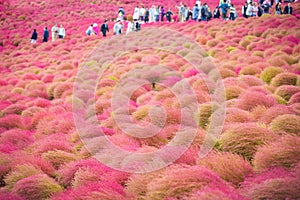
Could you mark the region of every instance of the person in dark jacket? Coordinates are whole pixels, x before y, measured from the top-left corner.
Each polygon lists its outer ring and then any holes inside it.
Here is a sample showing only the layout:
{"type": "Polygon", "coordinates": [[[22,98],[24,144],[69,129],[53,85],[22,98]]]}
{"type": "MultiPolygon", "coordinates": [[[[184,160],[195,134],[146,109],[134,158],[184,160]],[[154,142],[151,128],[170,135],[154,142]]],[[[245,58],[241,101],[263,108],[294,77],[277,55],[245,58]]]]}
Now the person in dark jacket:
{"type": "Polygon", "coordinates": [[[168,22],[171,22],[171,20],[173,13],[172,14],[170,7],[166,13],[166,17],[168,22]]]}
{"type": "Polygon", "coordinates": [[[291,3],[288,3],[287,7],[286,5],[284,9],[284,14],[288,14],[292,15],[293,7],[292,9],[291,3]]]}
{"type": "Polygon", "coordinates": [[[101,28],[100,28],[104,38],[105,36],[106,38],[106,32],[109,32],[108,23],[107,25],[107,20],[105,20],[103,24],[101,26],[101,28]]]}
{"type": "Polygon", "coordinates": [[[31,43],[36,43],[36,41],[38,37],[38,35],[36,29],[34,29],[34,30],[31,37],[31,43]]]}
{"type": "Polygon", "coordinates": [[[247,14],[246,13],[248,7],[248,3],[246,1],[245,3],[242,7],[242,13],[243,17],[248,18],[247,14]]]}
{"type": "Polygon", "coordinates": [[[49,30],[48,32],[47,27],[44,28],[43,41],[41,42],[48,42],[49,34],[49,30]]]}
{"type": "Polygon", "coordinates": [[[219,20],[220,16],[220,11],[218,6],[217,6],[214,11],[214,18],[218,18],[219,20]]]}

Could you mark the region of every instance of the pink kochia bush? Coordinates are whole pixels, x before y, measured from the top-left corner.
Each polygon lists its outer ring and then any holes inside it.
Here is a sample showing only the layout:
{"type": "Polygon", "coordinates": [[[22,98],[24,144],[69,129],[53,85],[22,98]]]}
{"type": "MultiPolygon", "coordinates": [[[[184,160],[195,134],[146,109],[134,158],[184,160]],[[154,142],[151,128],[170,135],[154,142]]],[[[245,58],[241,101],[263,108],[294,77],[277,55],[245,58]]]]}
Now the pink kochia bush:
{"type": "Polygon", "coordinates": [[[247,178],[242,185],[241,193],[246,197],[250,199],[299,199],[300,197],[299,191],[300,189],[299,168],[299,164],[295,169],[289,172],[282,168],[277,168],[269,169],[261,173],[251,177],[247,178]]]}
{"type": "Polygon", "coordinates": [[[237,107],[244,110],[248,110],[250,111],[254,108],[259,105],[267,107],[271,107],[276,104],[276,102],[274,98],[270,95],[265,94],[260,92],[251,91],[247,91],[239,96],[239,100],[237,104],[237,107]]]}
{"type": "Polygon", "coordinates": [[[189,199],[194,193],[201,192],[205,192],[209,188],[221,191],[220,197],[230,195],[232,194],[235,198],[232,199],[238,199],[240,195],[234,195],[234,189],[227,183],[214,173],[206,168],[198,166],[180,165],[173,165],[168,168],[161,171],[155,172],[148,175],[137,175],[132,178],[128,183],[128,190],[129,194],[134,196],[134,198],[155,199],[172,199],[185,198],[189,199]]]}
{"type": "Polygon", "coordinates": [[[22,149],[29,145],[29,144],[33,143],[33,139],[31,135],[31,132],[18,129],[11,129],[2,133],[1,132],[0,141],[0,146],[5,144],[6,145],[10,144],[14,149],[22,149]]]}
{"type": "MultiPolygon", "coordinates": [[[[96,182],[103,179],[107,179],[106,180],[114,178],[121,183],[126,180],[126,179],[128,175],[127,173],[120,172],[118,171],[105,166],[98,161],[94,159],[88,159],[84,160],[80,160],[73,162],[71,162],[63,166],[59,169],[57,178],[59,183],[64,186],[66,187],[71,186],[71,184],[74,179],[76,173],[79,169],[88,171],[89,170],[93,170],[95,171],[94,178],[94,182],[96,182]],[[96,174],[100,175],[101,173],[101,176],[96,176],[96,174]]],[[[91,181],[93,182],[93,178],[91,181]]]]}
{"type": "Polygon", "coordinates": [[[46,199],[50,197],[55,193],[62,191],[62,187],[56,183],[53,179],[44,174],[40,174],[38,175],[34,175],[23,179],[17,182],[14,186],[12,190],[12,193],[20,196],[26,199],[32,199],[41,200],[46,199]]]}
{"type": "Polygon", "coordinates": [[[254,157],[254,163],[255,169],[260,170],[265,170],[263,169],[271,168],[276,166],[280,166],[288,168],[294,167],[300,160],[300,138],[297,136],[291,136],[287,135],[282,137],[276,141],[270,143],[264,146],[259,147],[257,152],[254,157]]]}
{"type": "Polygon", "coordinates": [[[106,181],[104,182],[97,182],[86,185],[81,186],[75,189],[69,189],[62,193],[58,193],[51,198],[54,200],[64,200],[83,199],[104,199],[111,200],[118,199],[127,200],[125,199],[131,200],[127,196],[125,192],[123,187],[119,184],[113,181],[106,181]]]}

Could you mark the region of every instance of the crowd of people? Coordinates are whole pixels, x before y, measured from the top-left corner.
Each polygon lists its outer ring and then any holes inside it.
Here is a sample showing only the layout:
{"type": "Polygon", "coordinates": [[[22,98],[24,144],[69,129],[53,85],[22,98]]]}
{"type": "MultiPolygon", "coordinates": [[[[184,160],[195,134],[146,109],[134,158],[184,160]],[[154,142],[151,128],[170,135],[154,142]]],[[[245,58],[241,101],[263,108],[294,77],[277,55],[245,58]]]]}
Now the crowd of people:
{"type": "MultiPolygon", "coordinates": [[[[234,20],[238,17],[238,13],[235,7],[231,2],[231,0],[220,0],[218,6],[212,11],[205,1],[203,4],[200,0],[197,0],[192,8],[181,2],[179,6],[175,6],[175,11],[173,12],[171,8],[165,9],[165,7],[153,5],[149,8],[148,6],[137,6],[135,7],[132,15],[126,15],[125,11],[122,6],[118,10],[114,26],[113,27],[113,35],[119,35],[125,33],[127,34],[133,31],[139,31],[141,28],[141,24],[156,22],[185,22],[190,20],[197,21],[208,21],[214,18],[222,18],[222,20],[234,20]],[[126,24],[126,31],[123,31],[126,24]]],[[[252,0],[246,0],[246,1],[241,10],[242,16],[246,18],[253,17],[259,17],[265,14],[270,14],[270,10],[275,7],[275,14],[292,14],[293,10],[291,3],[289,3],[283,8],[281,7],[282,3],[282,0],[258,0],[258,2],[252,0]]],[[[108,20],[106,19],[99,28],[97,23],[90,24],[86,31],[87,36],[97,35],[101,32],[103,37],[106,37],[109,31],[108,20]]],[[[59,28],[56,22],[55,24],[51,29],[52,37],[52,41],[64,38],[66,34],[65,29],[61,23],[59,28]]],[[[49,37],[49,32],[47,27],[44,27],[43,42],[47,42],[49,37]]],[[[31,43],[36,43],[38,36],[36,29],[35,28],[31,38],[31,43]]]]}
{"type": "MultiPolygon", "coordinates": [[[[62,39],[65,38],[66,34],[66,32],[64,26],[61,24],[59,28],[56,22],[53,27],[51,29],[51,35],[52,41],[54,41],[58,39],[62,39]]],[[[36,43],[38,38],[38,34],[35,28],[30,39],[30,41],[32,44],[36,43]]],[[[42,42],[48,42],[49,36],[49,32],[47,27],[45,27],[43,33],[43,38],[42,42]]]]}

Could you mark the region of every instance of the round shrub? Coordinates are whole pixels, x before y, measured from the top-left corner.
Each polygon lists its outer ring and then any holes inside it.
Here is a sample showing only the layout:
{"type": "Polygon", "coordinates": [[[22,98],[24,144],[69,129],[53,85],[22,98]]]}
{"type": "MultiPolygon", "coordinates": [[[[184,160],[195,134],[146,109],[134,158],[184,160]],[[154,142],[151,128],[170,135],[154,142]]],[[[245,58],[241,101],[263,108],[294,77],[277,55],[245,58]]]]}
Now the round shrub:
{"type": "Polygon", "coordinates": [[[287,133],[299,135],[300,133],[300,116],[299,116],[292,114],[284,114],[286,115],[281,115],[275,118],[270,124],[270,129],[275,132],[279,134],[283,133],[287,133]]]}
{"type": "Polygon", "coordinates": [[[277,75],[272,79],[271,84],[272,85],[276,87],[283,85],[296,85],[298,77],[298,75],[293,73],[285,72],[286,73],[281,73],[277,75]]]}
{"type": "Polygon", "coordinates": [[[271,107],[276,104],[276,102],[274,98],[270,95],[267,95],[263,93],[254,91],[248,91],[240,95],[238,100],[237,107],[244,110],[248,110],[250,111],[256,107],[259,106],[263,106],[267,108],[271,107]]]}
{"type": "Polygon", "coordinates": [[[288,85],[283,85],[279,87],[278,87],[275,92],[276,95],[280,96],[286,100],[286,102],[287,100],[288,102],[291,97],[292,96],[296,93],[300,91],[300,87],[296,86],[288,85]]]}
{"type": "Polygon", "coordinates": [[[236,98],[244,91],[244,89],[238,86],[233,86],[235,85],[226,87],[225,91],[226,95],[226,99],[228,100],[236,98]]]}
{"type": "Polygon", "coordinates": [[[204,158],[198,160],[198,165],[206,167],[208,169],[210,169],[216,173],[223,179],[226,181],[230,182],[237,186],[242,182],[247,175],[252,173],[252,168],[249,162],[245,160],[240,156],[239,155],[228,152],[212,152],[204,158]]]}
{"type": "Polygon", "coordinates": [[[300,92],[293,94],[290,98],[288,102],[290,104],[292,104],[300,102],[300,92]]]}
{"type": "Polygon", "coordinates": [[[11,190],[18,181],[24,178],[25,178],[29,177],[33,175],[39,174],[42,172],[33,166],[28,164],[24,164],[22,165],[18,165],[7,175],[6,175],[4,180],[7,188],[10,190],[11,190]]]}
{"type": "Polygon", "coordinates": [[[256,170],[264,170],[270,168],[281,166],[287,168],[291,168],[295,166],[300,160],[300,138],[297,136],[291,136],[287,135],[274,142],[268,144],[264,146],[260,147],[255,155],[253,162],[256,170]]]}
{"type": "Polygon", "coordinates": [[[117,200],[122,200],[131,199],[126,196],[126,195],[123,187],[119,184],[113,181],[102,181],[100,182],[84,185],[75,189],[71,189],[67,190],[64,192],[55,194],[52,198],[52,199],[57,200],[61,200],[84,199],[91,200],[95,199],[112,200],[119,199],[117,200]]]}
{"type": "Polygon", "coordinates": [[[259,67],[253,66],[245,66],[247,67],[243,67],[239,72],[239,75],[253,75],[260,74],[261,70],[259,67]]]}
{"type": "Polygon", "coordinates": [[[290,108],[284,105],[278,105],[271,107],[263,111],[262,113],[257,120],[258,121],[267,124],[271,123],[273,119],[277,117],[278,116],[286,114],[294,114],[294,111],[290,108]]]}
{"type": "Polygon", "coordinates": [[[254,184],[251,188],[247,188],[247,192],[245,194],[246,197],[250,199],[273,199],[277,200],[284,199],[299,199],[300,195],[298,191],[300,191],[300,183],[299,178],[292,177],[288,177],[286,178],[277,178],[269,179],[259,184],[254,184]]]}
{"type": "Polygon", "coordinates": [[[61,186],[58,185],[54,180],[43,174],[37,174],[39,175],[34,175],[23,179],[17,182],[14,186],[11,192],[22,197],[26,199],[29,199],[42,200],[50,198],[54,193],[61,192],[62,190],[61,186]]]}
{"type": "Polygon", "coordinates": [[[77,159],[75,155],[71,153],[60,150],[55,150],[53,151],[49,151],[45,153],[42,154],[42,158],[47,161],[51,163],[53,167],[57,169],[58,168],[62,165],[69,162],[73,161],[77,159]]]}
{"type": "Polygon", "coordinates": [[[269,68],[265,68],[260,75],[260,78],[265,82],[269,84],[270,84],[272,79],[278,74],[279,74],[283,71],[282,68],[278,67],[267,67],[269,68]]]}
{"type": "Polygon", "coordinates": [[[244,123],[246,124],[241,124],[233,125],[226,130],[221,136],[218,142],[220,150],[235,153],[241,155],[246,159],[250,161],[251,161],[259,146],[266,144],[268,142],[273,140],[276,136],[274,133],[269,130],[265,128],[260,127],[257,125],[253,123],[244,123]]]}
{"type": "Polygon", "coordinates": [[[167,169],[162,172],[161,175],[156,177],[150,181],[147,185],[147,189],[145,199],[164,199],[173,198],[178,199],[184,196],[188,197],[197,191],[203,190],[207,188],[212,188],[221,190],[229,192],[233,189],[224,181],[218,176],[211,171],[203,167],[197,166],[177,165],[173,165],[167,169]]]}

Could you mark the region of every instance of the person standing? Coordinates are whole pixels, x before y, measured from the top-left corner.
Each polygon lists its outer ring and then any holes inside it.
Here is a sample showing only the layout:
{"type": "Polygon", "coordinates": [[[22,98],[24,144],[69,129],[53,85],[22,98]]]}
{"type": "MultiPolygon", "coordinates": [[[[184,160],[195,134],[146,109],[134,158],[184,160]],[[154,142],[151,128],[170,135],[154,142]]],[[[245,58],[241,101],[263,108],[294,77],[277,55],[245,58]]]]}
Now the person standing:
{"type": "Polygon", "coordinates": [[[49,30],[48,32],[47,27],[44,28],[43,41],[41,42],[48,42],[49,34],[49,30]]]}
{"type": "Polygon", "coordinates": [[[139,18],[140,16],[140,21],[144,21],[145,15],[145,10],[144,6],[142,6],[139,11],[140,11],[139,18]]]}
{"type": "Polygon", "coordinates": [[[284,9],[284,14],[288,14],[292,15],[293,9],[291,5],[291,3],[288,3],[287,7],[286,5],[284,9]]]}
{"type": "Polygon", "coordinates": [[[147,6],[145,10],[144,22],[147,23],[149,22],[149,9],[147,6]]]}
{"type": "Polygon", "coordinates": [[[222,14],[222,19],[225,20],[227,19],[227,10],[231,8],[229,6],[226,1],[227,0],[223,0],[223,3],[218,7],[221,8],[222,14]]]}
{"type": "Polygon", "coordinates": [[[246,14],[248,6],[248,4],[251,4],[247,2],[245,2],[245,3],[242,7],[242,13],[243,17],[248,18],[247,14],[246,14]]]}
{"type": "Polygon", "coordinates": [[[171,19],[171,17],[173,14],[171,11],[170,7],[166,13],[166,17],[168,22],[169,22],[173,21],[171,19]]]}
{"type": "Polygon", "coordinates": [[[279,15],[283,13],[282,12],[281,3],[277,3],[275,7],[275,14],[279,15]]]}
{"type": "Polygon", "coordinates": [[[31,42],[32,44],[36,43],[38,36],[36,29],[34,29],[34,30],[31,37],[31,42]]]}
{"type": "Polygon", "coordinates": [[[253,2],[252,5],[252,17],[257,17],[258,16],[259,6],[258,7],[257,2],[253,2]]]}
{"type": "Polygon", "coordinates": [[[120,20],[121,19],[117,19],[117,21],[114,26],[114,33],[115,35],[119,35],[122,34],[123,25],[120,20]]]}
{"type": "Polygon", "coordinates": [[[57,23],[55,23],[53,27],[51,29],[52,37],[52,41],[55,41],[57,39],[58,35],[58,30],[57,23]]]}
{"type": "Polygon", "coordinates": [[[65,33],[65,29],[62,24],[61,25],[58,31],[58,37],[59,39],[63,39],[64,38],[66,34],[65,33]]]}
{"type": "Polygon", "coordinates": [[[124,10],[122,6],[121,6],[118,11],[118,17],[120,20],[124,20],[125,11],[124,10]]]}
{"type": "Polygon", "coordinates": [[[192,20],[196,21],[198,19],[199,9],[198,5],[196,3],[192,10],[192,20]]]}
{"type": "Polygon", "coordinates": [[[134,31],[134,25],[132,17],[130,15],[130,18],[129,16],[127,20],[129,21],[127,25],[126,34],[128,34],[133,31],[134,31]]]}
{"type": "Polygon", "coordinates": [[[139,18],[140,10],[138,6],[136,6],[134,10],[133,19],[134,21],[135,19],[138,20],[139,18]]]}
{"type": "Polygon", "coordinates": [[[215,19],[219,19],[220,17],[220,11],[218,6],[217,6],[214,11],[214,17],[215,19]]]}
{"type": "Polygon", "coordinates": [[[269,1],[270,0],[265,0],[262,5],[263,9],[263,14],[270,14],[270,11],[271,5],[269,1]]]}
{"type": "Polygon", "coordinates": [[[164,17],[166,13],[165,12],[164,6],[162,6],[161,9],[161,21],[163,22],[164,21],[164,17]]]}
{"type": "Polygon", "coordinates": [[[233,21],[235,20],[236,12],[236,10],[233,4],[231,4],[230,9],[230,15],[229,19],[233,21]]]}
{"type": "Polygon", "coordinates": [[[106,37],[106,32],[109,32],[108,23],[107,25],[107,20],[105,19],[103,24],[101,26],[100,30],[102,33],[103,37],[106,37]]]}
{"type": "Polygon", "coordinates": [[[249,4],[248,4],[247,8],[246,13],[247,18],[250,17],[252,17],[253,5],[252,6],[253,3],[249,4]]]}
{"type": "Polygon", "coordinates": [[[208,8],[207,3],[204,3],[202,7],[201,8],[201,21],[207,21],[208,12],[208,8]]]}

